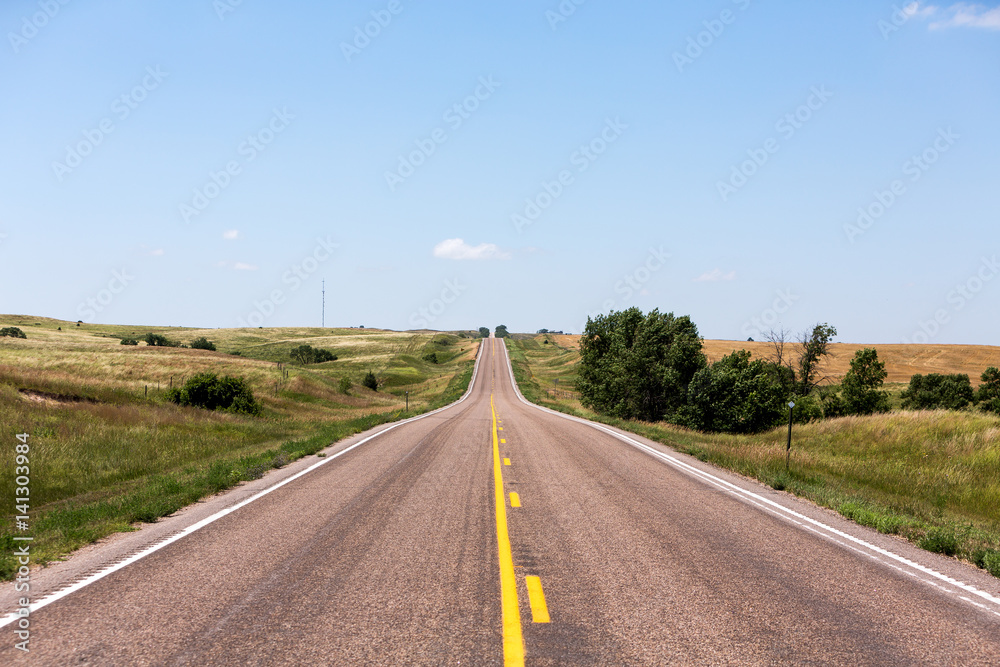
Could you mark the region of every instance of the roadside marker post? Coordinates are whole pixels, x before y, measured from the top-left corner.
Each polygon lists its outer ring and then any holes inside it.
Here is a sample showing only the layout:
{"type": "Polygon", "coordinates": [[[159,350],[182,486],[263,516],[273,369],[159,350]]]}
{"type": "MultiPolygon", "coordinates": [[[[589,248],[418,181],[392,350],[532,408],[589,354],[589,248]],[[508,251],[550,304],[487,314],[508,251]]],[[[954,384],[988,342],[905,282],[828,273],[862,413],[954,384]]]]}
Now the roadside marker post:
{"type": "Polygon", "coordinates": [[[789,469],[791,441],[792,437],[792,430],[793,410],[795,406],[794,400],[788,403],[789,411],[788,434],[786,453],[786,473],[789,469]]]}

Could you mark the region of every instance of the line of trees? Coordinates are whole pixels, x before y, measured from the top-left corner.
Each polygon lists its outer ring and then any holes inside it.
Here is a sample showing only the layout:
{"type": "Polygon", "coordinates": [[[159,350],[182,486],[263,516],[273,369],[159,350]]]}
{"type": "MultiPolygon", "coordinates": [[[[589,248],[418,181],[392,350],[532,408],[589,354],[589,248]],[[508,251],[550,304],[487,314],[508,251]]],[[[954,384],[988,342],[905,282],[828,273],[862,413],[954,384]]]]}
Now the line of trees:
{"type": "MultiPolygon", "coordinates": [[[[689,317],[654,311],[644,315],[637,307],[588,319],[580,344],[581,355],[577,385],[584,406],[617,418],[654,422],[665,421],[702,431],[752,433],[768,430],[784,420],[789,399],[797,403],[793,415],[799,423],[819,418],[884,413],[891,409],[890,395],[883,387],[887,372],[874,347],[857,350],[839,386],[820,386],[830,379],[823,374],[823,365],[838,330],[827,323],[819,323],[793,340],[788,331],[780,330],[764,334],[771,347],[770,359],[752,358],[749,351],[738,350],[709,365],[697,327],[689,317]]],[[[983,373],[979,390],[973,391],[968,375],[914,375],[902,396],[903,409],[959,409],[978,403],[981,409],[1000,414],[1000,370],[992,366],[983,373]]]]}
{"type": "Polygon", "coordinates": [[[580,343],[581,359],[577,386],[584,406],[615,417],[655,422],[666,421],[703,431],[754,433],[774,427],[785,418],[787,401],[793,397],[800,406],[796,411],[800,421],[824,416],[824,406],[839,414],[870,414],[889,410],[889,395],[881,389],[887,372],[874,349],[858,350],[839,392],[822,402],[816,395],[819,384],[827,379],[822,373],[822,364],[838,331],[825,322],[802,334],[793,346],[786,331],[773,332],[770,337],[773,353],[771,359],[753,359],[747,350],[736,351],[709,365],[702,349],[702,339],[690,317],[632,308],[589,319],[580,343]]]}

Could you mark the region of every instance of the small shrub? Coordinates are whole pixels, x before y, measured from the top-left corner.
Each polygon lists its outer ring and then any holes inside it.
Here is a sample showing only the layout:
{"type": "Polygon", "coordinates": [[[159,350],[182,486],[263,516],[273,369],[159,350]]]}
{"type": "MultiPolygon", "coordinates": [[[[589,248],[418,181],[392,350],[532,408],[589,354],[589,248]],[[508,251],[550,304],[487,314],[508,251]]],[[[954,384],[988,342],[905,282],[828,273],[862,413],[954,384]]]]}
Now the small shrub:
{"type": "Polygon", "coordinates": [[[0,329],[0,337],[8,337],[26,339],[27,337],[21,329],[17,327],[7,327],[0,329]]]}
{"type": "Polygon", "coordinates": [[[221,410],[256,415],[260,414],[261,408],[254,398],[252,391],[245,379],[229,376],[219,377],[216,373],[206,372],[194,376],[187,381],[183,387],[168,390],[167,399],[180,405],[189,405],[211,410],[221,410]]]}
{"type": "Polygon", "coordinates": [[[439,362],[437,355],[434,351],[430,353],[425,355],[421,358],[425,361],[427,361],[433,364],[438,364],[439,362]]]}
{"type": "Polygon", "coordinates": [[[820,389],[820,399],[824,418],[830,419],[840,417],[846,415],[846,406],[844,401],[834,387],[825,387],[820,389]]]}
{"type": "Polygon", "coordinates": [[[794,397],[795,407],[792,412],[793,422],[797,424],[803,424],[823,419],[824,413],[820,400],[813,394],[805,396],[794,397]]]}
{"type": "Polygon", "coordinates": [[[301,345],[291,350],[290,355],[293,360],[301,364],[323,363],[324,362],[337,360],[338,356],[328,350],[319,348],[314,348],[309,345],[301,345]]]}
{"type": "Polygon", "coordinates": [[[933,528],[919,541],[919,546],[923,549],[936,553],[940,553],[947,556],[953,556],[957,554],[959,546],[956,534],[952,531],[939,528],[933,528]]]}
{"type": "Polygon", "coordinates": [[[994,550],[988,550],[983,552],[976,560],[976,564],[980,567],[986,570],[996,577],[1000,577],[1000,551],[994,550]]]}
{"type": "Polygon", "coordinates": [[[245,480],[256,480],[262,478],[269,468],[265,463],[258,463],[253,465],[246,467],[242,475],[245,480]]]}
{"type": "Polygon", "coordinates": [[[201,337],[196,339],[190,343],[190,348],[195,349],[214,351],[217,349],[215,345],[205,337],[201,337]]]}
{"type": "Polygon", "coordinates": [[[362,380],[361,384],[366,387],[374,391],[378,391],[378,381],[375,375],[372,371],[369,371],[362,380]]]}
{"type": "Polygon", "coordinates": [[[774,476],[769,485],[774,489],[780,491],[784,490],[788,487],[790,480],[786,473],[781,472],[774,476]]]}
{"type": "Polygon", "coordinates": [[[164,336],[159,334],[155,334],[150,332],[143,338],[148,346],[172,347],[176,347],[180,346],[178,342],[171,341],[164,336]]]}
{"type": "Polygon", "coordinates": [[[348,395],[352,383],[348,377],[341,377],[338,383],[338,390],[341,394],[348,395]]]}
{"type": "Polygon", "coordinates": [[[121,339],[120,344],[130,346],[137,346],[139,342],[136,338],[127,337],[121,339]]]}

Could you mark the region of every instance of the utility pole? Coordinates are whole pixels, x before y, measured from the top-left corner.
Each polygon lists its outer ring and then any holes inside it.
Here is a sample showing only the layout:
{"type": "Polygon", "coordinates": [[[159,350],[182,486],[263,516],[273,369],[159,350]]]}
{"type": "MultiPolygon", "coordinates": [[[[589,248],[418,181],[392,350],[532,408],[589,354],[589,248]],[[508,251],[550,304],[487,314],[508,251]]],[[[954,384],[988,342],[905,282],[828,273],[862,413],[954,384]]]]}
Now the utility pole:
{"type": "Polygon", "coordinates": [[[321,324],[322,328],[325,328],[325,278],[322,282],[322,315],[321,324]]]}

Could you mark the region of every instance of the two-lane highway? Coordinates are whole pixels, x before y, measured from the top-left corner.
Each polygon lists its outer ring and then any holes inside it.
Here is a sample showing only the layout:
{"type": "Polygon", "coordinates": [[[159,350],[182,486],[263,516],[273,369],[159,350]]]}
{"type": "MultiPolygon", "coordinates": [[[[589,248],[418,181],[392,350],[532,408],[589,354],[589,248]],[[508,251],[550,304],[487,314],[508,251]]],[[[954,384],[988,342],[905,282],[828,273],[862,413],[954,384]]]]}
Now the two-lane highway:
{"type": "MultiPolygon", "coordinates": [[[[503,341],[487,339],[481,352],[473,385],[464,401],[428,416],[339,443],[317,457],[261,482],[262,495],[235,492],[206,503],[214,514],[191,516],[173,541],[106,575],[99,570],[70,593],[33,611],[30,654],[15,650],[14,624],[5,621],[1,664],[199,665],[528,664],[617,665],[708,664],[1000,664],[1000,585],[981,572],[848,523],[830,513],[642,440],[529,406],[516,394],[503,341]]],[[[5,584],[0,600],[13,609],[12,590],[5,584]]],[[[44,588],[47,571],[33,577],[44,588]]]]}

